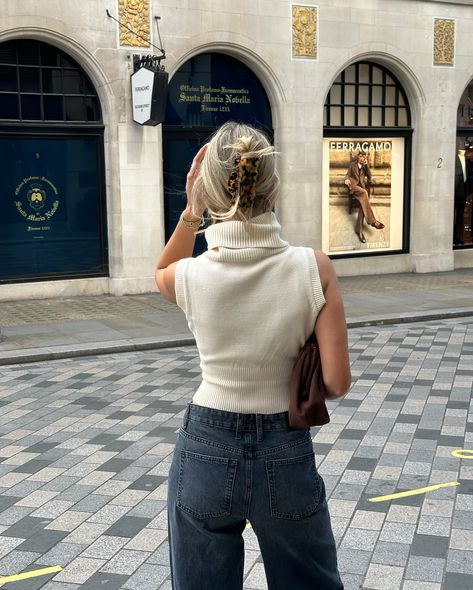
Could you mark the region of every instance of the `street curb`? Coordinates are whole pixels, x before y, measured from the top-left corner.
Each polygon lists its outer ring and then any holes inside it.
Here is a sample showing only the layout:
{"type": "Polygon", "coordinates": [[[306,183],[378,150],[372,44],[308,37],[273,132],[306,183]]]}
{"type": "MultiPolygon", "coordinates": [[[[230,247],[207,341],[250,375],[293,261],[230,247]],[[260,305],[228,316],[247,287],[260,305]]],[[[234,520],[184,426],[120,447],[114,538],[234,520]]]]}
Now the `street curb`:
{"type": "Polygon", "coordinates": [[[27,352],[14,350],[0,354],[0,366],[13,365],[27,363],[40,362],[72,358],[129,352],[144,351],[195,345],[195,339],[191,337],[187,338],[171,339],[144,342],[134,341],[104,342],[99,343],[98,345],[94,343],[81,346],[68,347],[66,346],[31,349],[27,352]]]}
{"type": "Polygon", "coordinates": [[[437,320],[452,319],[463,317],[473,317],[473,308],[457,308],[459,309],[439,310],[430,310],[422,313],[418,311],[399,314],[386,315],[382,318],[373,318],[366,316],[353,320],[347,319],[347,325],[348,329],[353,328],[374,326],[377,325],[388,325],[410,323],[433,321],[437,320]]]}
{"type": "MultiPolygon", "coordinates": [[[[14,350],[0,353],[0,366],[13,365],[81,357],[130,352],[144,351],[191,346],[195,346],[195,339],[191,337],[180,337],[175,339],[145,340],[125,340],[95,343],[71,346],[66,345],[54,347],[33,348],[26,352],[22,350],[14,350]]],[[[374,318],[367,316],[353,320],[347,319],[347,325],[348,329],[389,325],[423,322],[464,317],[473,317],[473,308],[461,308],[463,309],[439,310],[431,310],[424,313],[414,312],[410,313],[385,315],[381,318],[374,318]]]]}

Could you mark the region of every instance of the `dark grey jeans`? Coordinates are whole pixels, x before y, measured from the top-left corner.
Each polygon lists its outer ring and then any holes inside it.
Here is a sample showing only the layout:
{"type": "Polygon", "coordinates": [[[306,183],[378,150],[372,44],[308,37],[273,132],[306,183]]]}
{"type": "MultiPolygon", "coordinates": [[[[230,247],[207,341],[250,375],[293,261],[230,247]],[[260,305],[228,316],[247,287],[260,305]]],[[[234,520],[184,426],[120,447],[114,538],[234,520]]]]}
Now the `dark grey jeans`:
{"type": "Polygon", "coordinates": [[[344,590],[337,568],[336,550],[326,500],[323,480],[317,472],[309,429],[289,429],[286,413],[268,415],[231,413],[189,404],[175,449],[169,480],[168,507],[169,536],[173,585],[173,590],[241,590],[243,585],[244,547],[242,536],[248,518],[258,539],[263,559],[269,590],[344,590]]]}

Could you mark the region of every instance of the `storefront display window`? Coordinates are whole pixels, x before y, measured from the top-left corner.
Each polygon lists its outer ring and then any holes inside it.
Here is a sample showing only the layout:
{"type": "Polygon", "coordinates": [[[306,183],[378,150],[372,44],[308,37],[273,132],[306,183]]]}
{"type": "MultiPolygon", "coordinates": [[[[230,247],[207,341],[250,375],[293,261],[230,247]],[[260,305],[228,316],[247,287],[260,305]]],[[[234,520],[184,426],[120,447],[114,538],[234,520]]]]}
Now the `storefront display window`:
{"type": "Polygon", "coordinates": [[[323,209],[322,248],[332,256],[344,256],[400,253],[408,250],[408,206],[411,144],[410,113],[407,97],[401,85],[391,73],[380,65],[369,62],[359,62],[351,66],[339,75],[328,94],[325,106],[325,118],[323,156],[323,209]]]}
{"type": "Polygon", "coordinates": [[[0,197],[0,283],[65,278],[103,276],[108,275],[104,175],[103,129],[100,103],[90,80],[79,64],[60,50],[43,42],[21,39],[0,44],[0,140],[2,191],[0,197]]]}

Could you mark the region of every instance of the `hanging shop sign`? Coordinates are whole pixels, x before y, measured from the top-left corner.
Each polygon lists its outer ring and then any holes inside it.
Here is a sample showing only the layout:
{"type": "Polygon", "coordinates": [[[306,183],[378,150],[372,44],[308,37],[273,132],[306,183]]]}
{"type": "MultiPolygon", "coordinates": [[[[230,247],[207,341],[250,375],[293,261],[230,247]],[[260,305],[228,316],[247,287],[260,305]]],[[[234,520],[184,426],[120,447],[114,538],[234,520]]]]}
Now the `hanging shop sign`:
{"type": "Polygon", "coordinates": [[[356,253],[365,254],[373,252],[389,252],[402,250],[403,244],[404,194],[404,138],[382,138],[333,137],[324,139],[323,150],[323,227],[322,232],[323,250],[332,255],[344,255],[356,253]]]}
{"type": "Polygon", "coordinates": [[[155,126],[163,122],[165,114],[167,83],[168,85],[168,73],[161,70],[148,67],[140,67],[131,77],[131,88],[132,100],[133,120],[140,125],[144,125],[155,126]]]}

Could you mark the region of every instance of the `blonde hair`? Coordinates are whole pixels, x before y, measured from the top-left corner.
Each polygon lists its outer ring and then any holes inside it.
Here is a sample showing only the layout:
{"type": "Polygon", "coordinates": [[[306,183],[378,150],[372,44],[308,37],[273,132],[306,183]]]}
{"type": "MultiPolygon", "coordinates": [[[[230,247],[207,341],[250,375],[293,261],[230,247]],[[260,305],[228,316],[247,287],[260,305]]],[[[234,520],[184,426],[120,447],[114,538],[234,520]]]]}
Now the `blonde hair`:
{"type": "Polygon", "coordinates": [[[213,221],[227,220],[239,214],[242,219],[251,217],[253,207],[262,208],[264,212],[271,210],[276,199],[279,182],[279,178],[275,163],[275,150],[264,133],[248,125],[234,122],[226,122],[213,135],[210,140],[191,194],[192,210],[196,203],[204,205],[213,221]],[[241,194],[238,188],[233,200],[228,187],[229,179],[235,168],[237,158],[258,158],[257,174],[255,181],[255,190],[256,196],[248,215],[243,214],[240,200],[241,194]]]}

